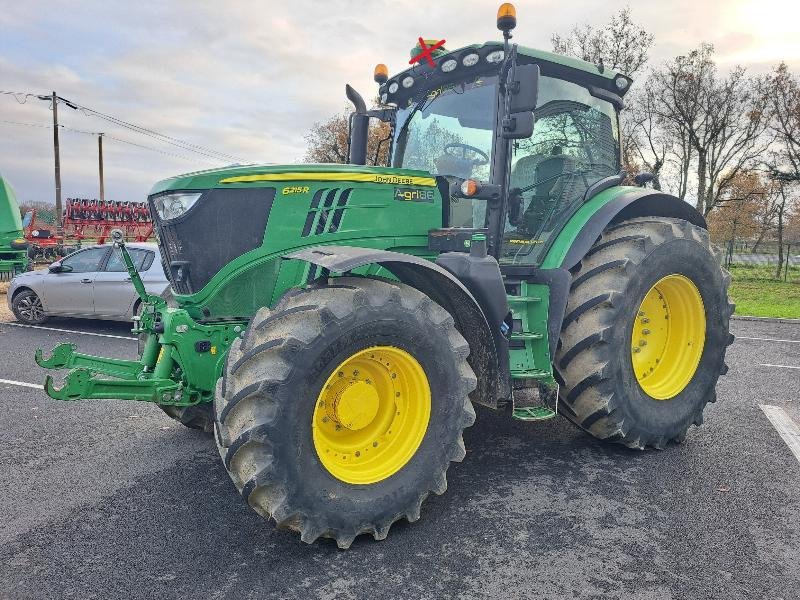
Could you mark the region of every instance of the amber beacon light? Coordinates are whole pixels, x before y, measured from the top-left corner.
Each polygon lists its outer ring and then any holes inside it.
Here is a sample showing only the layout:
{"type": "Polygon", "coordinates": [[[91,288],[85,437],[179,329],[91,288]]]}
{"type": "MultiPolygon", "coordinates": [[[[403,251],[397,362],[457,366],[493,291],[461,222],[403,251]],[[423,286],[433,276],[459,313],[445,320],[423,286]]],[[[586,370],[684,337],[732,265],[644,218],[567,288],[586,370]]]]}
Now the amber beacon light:
{"type": "Polygon", "coordinates": [[[509,3],[504,3],[500,5],[497,14],[497,26],[499,30],[506,32],[510,31],[516,27],[516,10],[513,4],[509,3]]]}
{"type": "Polygon", "coordinates": [[[388,79],[388,67],[384,64],[380,63],[375,66],[374,73],[374,81],[380,84],[385,83],[388,79]]]}

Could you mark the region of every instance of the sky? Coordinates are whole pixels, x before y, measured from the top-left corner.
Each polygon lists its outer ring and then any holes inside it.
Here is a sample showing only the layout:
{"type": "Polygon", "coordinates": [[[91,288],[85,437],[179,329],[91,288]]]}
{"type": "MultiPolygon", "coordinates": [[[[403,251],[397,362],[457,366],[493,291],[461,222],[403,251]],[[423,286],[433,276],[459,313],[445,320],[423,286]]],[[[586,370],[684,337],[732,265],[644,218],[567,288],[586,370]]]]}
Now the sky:
{"type": "MultiPolygon", "coordinates": [[[[349,82],[368,99],[376,93],[371,71],[377,62],[387,63],[391,74],[404,69],[417,37],[446,39],[448,49],[499,38],[494,16],[499,2],[483,0],[391,0],[194,1],[102,0],[38,1],[0,0],[0,90],[48,95],[54,90],[63,97],[125,121],[236,157],[241,163],[294,163],[303,159],[306,133],[315,123],[347,108],[343,86],[349,82]]],[[[797,0],[640,0],[635,3],[613,0],[523,0],[516,2],[518,20],[515,42],[549,50],[552,33],[567,33],[575,24],[606,22],[611,15],[630,3],[634,20],[656,35],[650,63],[655,66],[704,42],[713,42],[721,70],[741,63],[752,73],[764,73],[783,59],[795,73],[800,72],[797,0]]],[[[227,164],[119,128],[90,115],[59,105],[59,123],[85,133],[61,130],[62,197],[98,197],[97,132],[105,132],[104,149],[106,199],[143,201],[154,182],[172,175],[227,164]]],[[[0,173],[13,185],[21,202],[54,200],[52,117],[48,101],[0,94],[0,173]]]]}

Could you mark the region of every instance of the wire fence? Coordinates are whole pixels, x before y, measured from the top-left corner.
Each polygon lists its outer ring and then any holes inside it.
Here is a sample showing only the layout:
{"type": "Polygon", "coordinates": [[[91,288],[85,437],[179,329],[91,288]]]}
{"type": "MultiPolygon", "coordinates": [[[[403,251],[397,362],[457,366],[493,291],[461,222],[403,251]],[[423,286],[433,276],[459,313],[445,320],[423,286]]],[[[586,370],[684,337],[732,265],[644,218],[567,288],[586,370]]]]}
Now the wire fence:
{"type": "Polygon", "coordinates": [[[746,277],[750,279],[760,279],[800,284],[800,242],[792,242],[779,245],[775,242],[766,242],[758,243],[748,240],[730,240],[720,244],[723,253],[723,265],[731,271],[734,277],[746,277]]]}

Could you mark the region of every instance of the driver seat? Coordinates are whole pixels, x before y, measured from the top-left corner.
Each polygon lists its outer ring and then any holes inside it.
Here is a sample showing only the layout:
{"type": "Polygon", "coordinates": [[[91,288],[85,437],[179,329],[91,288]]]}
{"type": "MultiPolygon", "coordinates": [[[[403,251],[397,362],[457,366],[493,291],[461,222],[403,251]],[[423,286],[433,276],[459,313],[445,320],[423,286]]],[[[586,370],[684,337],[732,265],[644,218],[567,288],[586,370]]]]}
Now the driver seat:
{"type": "Polygon", "coordinates": [[[539,161],[535,169],[535,182],[539,182],[533,190],[533,195],[523,215],[521,226],[529,233],[533,235],[540,231],[541,227],[557,206],[563,203],[565,195],[570,192],[572,188],[570,184],[574,174],[569,174],[576,169],[574,158],[561,153],[561,147],[555,147],[552,154],[539,161]]]}

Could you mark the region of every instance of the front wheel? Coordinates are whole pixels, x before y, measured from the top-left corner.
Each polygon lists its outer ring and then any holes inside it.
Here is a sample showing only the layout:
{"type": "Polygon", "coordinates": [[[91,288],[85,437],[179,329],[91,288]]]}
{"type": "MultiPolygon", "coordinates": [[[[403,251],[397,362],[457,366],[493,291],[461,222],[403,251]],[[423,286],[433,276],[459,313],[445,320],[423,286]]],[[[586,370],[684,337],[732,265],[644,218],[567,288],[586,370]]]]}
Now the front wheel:
{"type": "Polygon", "coordinates": [[[260,514],[300,533],[303,541],[310,543],[320,537],[333,537],[341,548],[347,548],[358,534],[371,533],[376,540],[385,538],[392,524],[403,516],[412,522],[419,518],[421,504],[431,491],[440,495],[447,487],[445,473],[451,461],[460,461],[465,455],[462,432],[476,417],[467,395],[476,387],[476,379],[466,360],[470,349],[448,313],[422,293],[406,285],[362,278],[339,278],[332,285],[288,293],[274,310],[260,309],[241,339],[233,343],[215,401],[217,441],[226,469],[245,500],[260,514]]]}
{"type": "Polygon", "coordinates": [[[734,338],[729,332],[729,319],[734,309],[727,296],[730,277],[717,262],[706,231],[683,220],[653,217],[629,219],[606,229],[575,270],[555,364],[560,381],[565,416],[599,439],[619,442],[632,448],[663,447],[670,441],[682,442],[690,425],[702,423],[705,405],[716,400],[715,389],[718,377],[726,372],[725,351],[734,338]]]}

